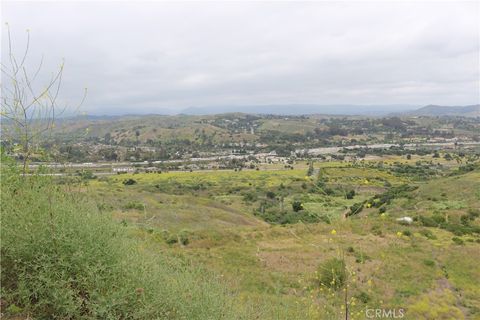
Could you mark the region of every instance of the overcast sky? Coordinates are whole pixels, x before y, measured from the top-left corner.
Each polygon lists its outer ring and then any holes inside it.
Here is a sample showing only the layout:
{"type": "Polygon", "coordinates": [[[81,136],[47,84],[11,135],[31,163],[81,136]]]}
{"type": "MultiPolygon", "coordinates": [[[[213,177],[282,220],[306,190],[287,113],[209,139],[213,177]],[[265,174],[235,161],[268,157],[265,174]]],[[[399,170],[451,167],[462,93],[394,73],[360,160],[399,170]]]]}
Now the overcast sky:
{"type": "MultiPolygon", "coordinates": [[[[81,99],[83,87],[88,87],[88,96],[82,110],[97,114],[120,113],[161,112],[167,109],[177,111],[187,107],[274,104],[359,104],[462,105],[479,103],[479,41],[480,2],[476,2],[350,2],[176,2],[2,2],[2,23],[8,21],[17,50],[22,49],[26,28],[30,29],[31,41],[29,61],[32,66],[45,56],[44,70],[47,74],[65,58],[65,67],[62,98],[72,104],[81,99]]],[[[5,27],[2,26],[2,54],[5,48],[5,27]]]]}

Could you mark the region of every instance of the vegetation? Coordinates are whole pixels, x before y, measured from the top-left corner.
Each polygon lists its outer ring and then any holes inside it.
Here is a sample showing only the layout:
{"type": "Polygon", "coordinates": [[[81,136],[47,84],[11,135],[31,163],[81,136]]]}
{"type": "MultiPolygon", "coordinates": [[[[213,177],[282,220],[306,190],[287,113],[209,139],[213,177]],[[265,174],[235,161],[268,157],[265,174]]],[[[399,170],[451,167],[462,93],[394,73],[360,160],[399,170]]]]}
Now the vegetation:
{"type": "MultiPolygon", "coordinates": [[[[475,118],[446,117],[439,119],[425,117],[411,118],[397,118],[319,117],[314,115],[292,116],[287,117],[279,115],[252,115],[236,113],[224,115],[190,116],[157,116],[93,117],[85,116],[55,120],[55,126],[51,125],[47,127],[53,131],[50,138],[39,141],[39,145],[58,161],[83,162],[114,161],[151,161],[198,158],[199,156],[220,153],[231,153],[243,155],[274,151],[279,157],[302,156],[303,150],[310,148],[349,146],[332,156],[338,160],[351,156],[362,160],[368,155],[384,156],[389,155],[404,156],[407,160],[416,155],[432,154],[431,160],[456,161],[465,157],[456,158],[449,152],[443,153],[428,146],[411,148],[406,145],[413,143],[427,144],[431,140],[442,142],[453,142],[458,135],[464,137],[471,141],[480,141],[479,124],[475,118]],[[383,148],[369,148],[368,144],[392,143],[397,145],[383,148]]],[[[12,139],[3,142],[4,148],[17,156],[14,143],[21,143],[22,135],[12,135],[12,139]]],[[[409,164],[394,169],[397,173],[405,175],[418,170],[423,170],[409,164]]],[[[28,156],[31,161],[46,160],[45,155],[39,152],[31,152],[28,156]]],[[[314,166],[312,160],[306,175],[313,174],[314,166]]],[[[4,131],[14,127],[13,123],[6,121],[4,131]]],[[[428,176],[436,172],[427,170],[428,176]]],[[[229,168],[234,168],[234,164],[229,164],[229,168]]]]}
{"type": "MultiPolygon", "coordinates": [[[[8,304],[7,313],[33,314],[36,318],[113,319],[138,319],[155,318],[182,319],[235,318],[227,292],[209,272],[166,254],[160,254],[133,239],[107,215],[100,213],[93,204],[79,194],[66,194],[60,187],[53,185],[50,178],[38,176],[22,178],[16,169],[3,165],[2,170],[2,241],[1,245],[2,259],[2,298],[8,304]]],[[[182,233],[179,237],[182,244],[188,244],[188,237],[182,233]]]]}
{"type": "Polygon", "coordinates": [[[325,261],[318,269],[320,275],[319,280],[321,286],[326,286],[332,288],[336,290],[343,287],[345,284],[347,276],[345,261],[337,258],[332,258],[332,259],[325,261]]]}

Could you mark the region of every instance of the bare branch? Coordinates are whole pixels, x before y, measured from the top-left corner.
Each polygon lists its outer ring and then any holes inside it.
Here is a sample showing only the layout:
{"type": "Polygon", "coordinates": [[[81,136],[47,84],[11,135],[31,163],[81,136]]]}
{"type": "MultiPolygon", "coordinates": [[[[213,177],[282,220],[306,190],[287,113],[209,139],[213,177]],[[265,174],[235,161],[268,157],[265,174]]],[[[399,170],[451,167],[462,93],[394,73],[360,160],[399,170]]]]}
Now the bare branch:
{"type": "MultiPolygon", "coordinates": [[[[7,83],[2,82],[2,97],[0,100],[0,118],[7,120],[6,127],[1,128],[3,133],[8,133],[14,141],[18,140],[23,150],[23,173],[27,173],[29,160],[45,133],[50,132],[55,123],[55,119],[65,111],[67,106],[59,108],[57,101],[60,93],[63,77],[64,63],[63,60],[58,70],[54,72],[44,88],[36,92],[34,83],[42,68],[44,58],[42,57],[39,65],[31,77],[26,67],[30,45],[30,36],[28,30],[25,50],[19,60],[15,57],[10,30],[7,25],[9,65],[1,63],[0,68],[3,76],[7,79],[7,83]],[[10,134],[16,132],[15,136],[10,134]]],[[[76,108],[78,109],[86,99],[87,90],[85,89],[84,94],[80,103],[76,108]]]]}

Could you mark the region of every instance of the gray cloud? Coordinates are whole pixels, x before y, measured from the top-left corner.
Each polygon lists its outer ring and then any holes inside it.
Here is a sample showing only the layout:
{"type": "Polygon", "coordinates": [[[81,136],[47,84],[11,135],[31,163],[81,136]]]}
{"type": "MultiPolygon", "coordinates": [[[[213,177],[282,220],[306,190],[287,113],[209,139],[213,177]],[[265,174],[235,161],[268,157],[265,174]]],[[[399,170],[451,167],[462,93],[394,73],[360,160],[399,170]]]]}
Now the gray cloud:
{"type": "MultiPolygon", "coordinates": [[[[43,53],[46,57],[44,70],[52,70],[65,58],[66,64],[62,99],[71,103],[80,100],[84,86],[89,88],[88,98],[82,109],[90,113],[159,112],[166,109],[177,110],[192,106],[283,104],[430,104],[455,105],[479,103],[479,19],[479,2],[246,2],[40,2],[14,2],[2,1],[2,20],[9,22],[16,47],[20,51],[27,27],[31,30],[30,61],[35,64],[43,53]]],[[[2,51],[5,52],[5,28],[3,28],[2,51]]]]}

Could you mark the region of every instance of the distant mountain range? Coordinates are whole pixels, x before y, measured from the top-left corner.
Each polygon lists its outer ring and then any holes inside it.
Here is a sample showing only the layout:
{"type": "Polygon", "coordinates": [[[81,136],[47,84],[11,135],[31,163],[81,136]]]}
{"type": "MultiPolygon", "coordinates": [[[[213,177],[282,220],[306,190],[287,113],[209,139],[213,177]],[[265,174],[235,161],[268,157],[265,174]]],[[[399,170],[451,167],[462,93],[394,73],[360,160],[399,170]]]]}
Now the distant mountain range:
{"type": "Polygon", "coordinates": [[[290,105],[269,105],[226,107],[194,107],[185,109],[181,111],[182,114],[193,115],[207,115],[238,112],[253,114],[273,114],[292,115],[313,114],[336,115],[384,116],[431,116],[429,117],[447,116],[480,117],[480,105],[458,106],[446,106],[430,105],[419,108],[418,106],[406,105],[320,105],[298,104],[290,105]]]}
{"type": "Polygon", "coordinates": [[[480,105],[458,106],[447,106],[429,105],[416,110],[412,110],[393,114],[391,115],[408,116],[428,116],[432,117],[441,116],[452,116],[475,117],[480,117],[480,105]]]}
{"type": "Polygon", "coordinates": [[[179,113],[190,115],[209,115],[227,113],[233,113],[238,112],[252,114],[270,114],[293,115],[314,114],[337,115],[357,115],[380,116],[387,115],[393,112],[400,112],[414,110],[420,106],[404,105],[349,105],[345,104],[339,105],[325,105],[303,104],[291,104],[285,105],[257,105],[235,106],[194,107],[184,109],[179,113]]]}
{"type": "MultiPolygon", "coordinates": [[[[231,113],[258,114],[293,115],[306,115],[310,114],[327,115],[341,115],[376,116],[380,117],[387,116],[428,116],[432,117],[445,116],[480,117],[480,105],[458,106],[446,106],[430,105],[422,107],[410,105],[348,105],[344,104],[340,105],[324,105],[302,104],[290,104],[286,105],[261,105],[227,106],[192,107],[177,111],[169,109],[161,109],[156,112],[149,112],[150,115],[213,115],[231,113]]],[[[88,115],[93,120],[106,120],[118,117],[139,117],[149,115],[142,113],[137,114],[99,115],[98,113],[88,115]]]]}

